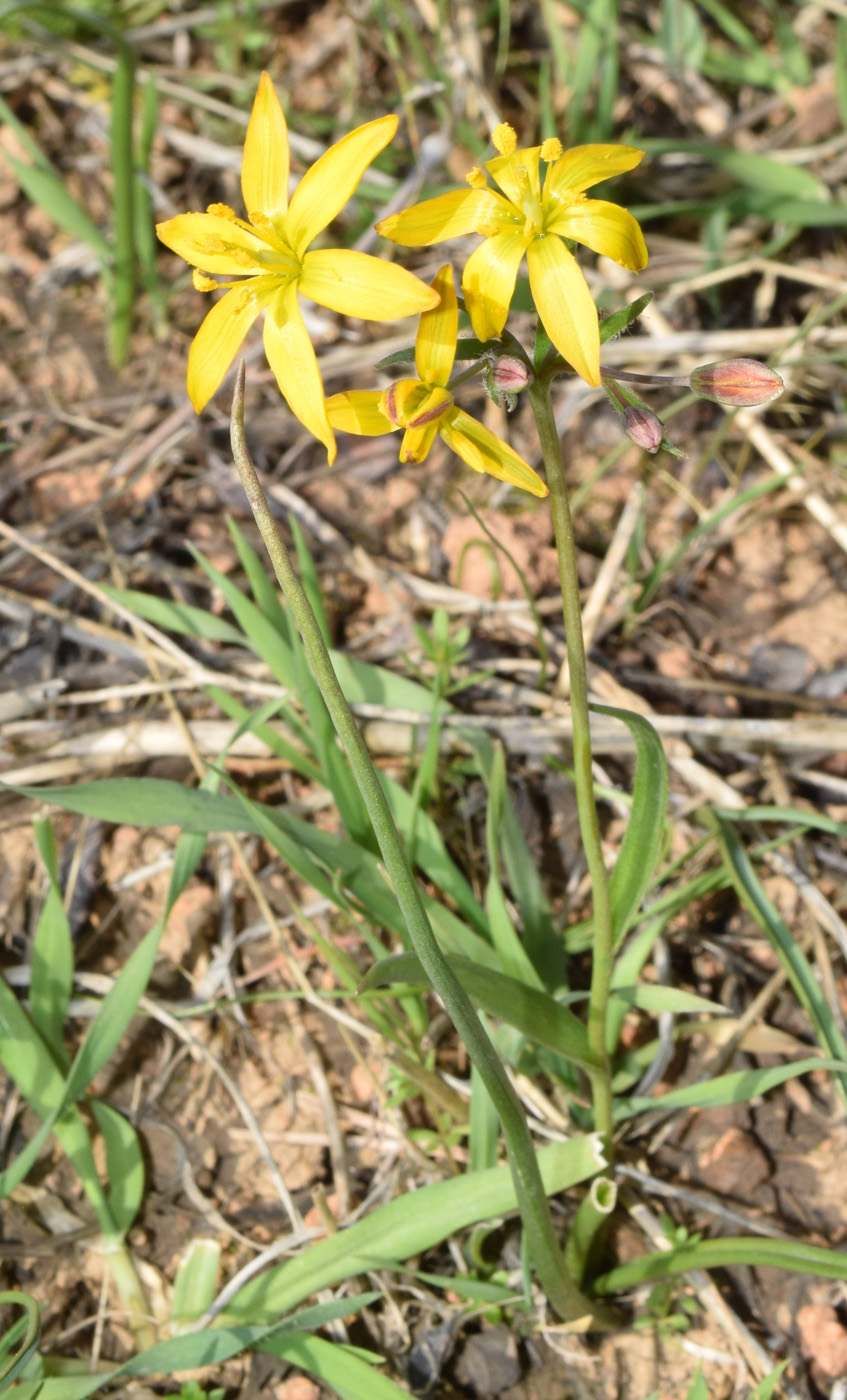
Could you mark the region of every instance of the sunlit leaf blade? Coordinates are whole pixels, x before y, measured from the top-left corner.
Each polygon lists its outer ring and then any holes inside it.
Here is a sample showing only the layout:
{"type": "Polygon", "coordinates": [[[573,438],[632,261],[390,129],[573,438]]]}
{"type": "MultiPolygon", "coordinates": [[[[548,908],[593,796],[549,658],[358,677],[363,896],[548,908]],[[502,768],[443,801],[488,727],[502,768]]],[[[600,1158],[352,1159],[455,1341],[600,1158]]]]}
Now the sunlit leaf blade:
{"type": "Polygon", "coordinates": [[[733,1072],[667,1092],[657,1097],[635,1097],[617,1099],[615,1105],[615,1121],[624,1121],[648,1110],[668,1111],[691,1108],[709,1108],[747,1102],[796,1077],[818,1071],[830,1071],[839,1075],[847,1074],[847,1059],[834,1060],[814,1057],[782,1065],[733,1072]]]}
{"type": "Polygon", "coordinates": [[[594,1292],[601,1296],[630,1290],[644,1283],[694,1270],[724,1269],[743,1264],[753,1268],[779,1268],[843,1281],[847,1279],[847,1253],[833,1249],[807,1245],[799,1241],[751,1237],[736,1237],[696,1241],[671,1251],[646,1255],[615,1268],[594,1280],[594,1292]]]}
{"type": "MultiPolygon", "coordinates": [[[[547,993],[489,968],[481,967],[460,955],[449,958],[452,967],[468,994],[487,1011],[519,1030],[530,1039],[577,1063],[585,1065],[595,1062],[589,1047],[585,1027],[572,1012],[547,993]]],[[[428,985],[428,980],[415,954],[404,953],[382,960],[370,969],[359,989],[365,991],[383,984],[406,983],[428,985]]]]}
{"type": "Polygon", "coordinates": [[[72,988],[74,958],[70,925],[64,906],[57,868],[55,842],[51,824],[45,819],[37,819],[34,824],[35,837],[48,879],[48,889],[33,941],[31,961],[30,1012],[32,1019],[60,1068],[67,1069],[68,1060],[63,1041],[64,1026],[72,988]]]}
{"type": "Polygon", "coordinates": [[[781,915],[763,890],[747,854],[733,826],[718,818],[719,841],[726,866],[739,897],[772,944],[799,1000],[808,1014],[823,1049],[842,1065],[832,1065],[842,1098],[847,1101],[847,1045],[811,967],[781,915]]]}
{"type": "Polygon", "coordinates": [[[660,738],[651,724],[642,716],[626,710],[600,705],[591,705],[592,711],[621,720],[629,729],[635,743],[636,765],[632,804],[626,830],[610,881],[610,897],[612,909],[613,938],[616,944],[623,938],[635,920],[646,892],[652,881],[661,851],[665,825],[668,790],[667,764],[660,738]]]}
{"type": "MultiPolygon", "coordinates": [[[[295,1258],[246,1283],[229,1305],[226,1318],[276,1318],[319,1290],[375,1268],[392,1267],[427,1250],[454,1233],[480,1221],[516,1211],[517,1204],[511,1173],[506,1165],[488,1170],[452,1178],[404,1195],[371,1213],[363,1220],[314,1245],[295,1258]]],[[[553,1194],[596,1174],[603,1161],[598,1139],[590,1134],[540,1149],[537,1157],[546,1193],[553,1194]]]]}
{"type": "Polygon", "coordinates": [[[143,1196],[145,1175],[143,1158],[137,1133],[127,1118],[102,1100],[93,1097],[91,1106],[106,1147],[106,1178],[109,1184],[108,1198],[109,1206],[116,1229],[123,1234],[130,1228],[139,1210],[143,1196]]]}
{"type": "Polygon", "coordinates": [[[21,1309],[24,1315],[12,1323],[0,1341],[0,1393],[8,1390],[35,1354],[40,1334],[40,1321],[41,1317],[39,1305],[31,1295],[20,1290],[0,1292],[0,1309],[21,1309]]]}
{"type": "Polygon", "coordinates": [[[408,1392],[349,1349],[304,1333],[288,1333],[267,1339],[260,1348],[315,1377],[345,1400],[407,1400],[408,1392]]]}

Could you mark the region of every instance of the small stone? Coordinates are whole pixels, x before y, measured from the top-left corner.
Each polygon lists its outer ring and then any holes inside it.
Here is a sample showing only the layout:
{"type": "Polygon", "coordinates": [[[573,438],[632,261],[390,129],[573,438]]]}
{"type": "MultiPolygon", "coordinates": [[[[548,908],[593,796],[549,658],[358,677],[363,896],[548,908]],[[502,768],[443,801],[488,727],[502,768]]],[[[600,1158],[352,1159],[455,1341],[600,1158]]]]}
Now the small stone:
{"type": "Polygon", "coordinates": [[[832,1306],[821,1304],[810,1304],[801,1308],[796,1315],[797,1328],[803,1355],[810,1362],[815,1379],[829,1381],[847,1376],[847,1329],[840,1320],[836,1311],[832,1306]]]}
{"type": "Polygon", "coordinates": [[[709,1147],[698,1158],[698,1175],[705,1185],[721,1195],[747,1197],[772,1175],[770,1163],[753,1136],[737,1127],[730,1127],[709,1147]]]}

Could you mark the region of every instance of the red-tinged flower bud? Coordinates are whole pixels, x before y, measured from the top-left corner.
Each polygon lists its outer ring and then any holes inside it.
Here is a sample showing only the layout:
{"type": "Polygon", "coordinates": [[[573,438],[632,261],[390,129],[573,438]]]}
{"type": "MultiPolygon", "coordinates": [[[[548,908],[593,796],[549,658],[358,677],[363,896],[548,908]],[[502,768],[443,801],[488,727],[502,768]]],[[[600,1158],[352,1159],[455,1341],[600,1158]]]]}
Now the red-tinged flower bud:
{"type": "Polygon", "coordinates": [[[653,412],[647,409],[628,404],[622,411],[622,423],[627,436],[640,447],[650,453],[658,452],[663,436],[663,428],[660,420],[653,412]]]}
{"type": "Polygon", "coordinates": [[[738,358],[699,367],[690,376],[691,387],[698,396],[730,408],[751,407],[765,405],[780,396],[784,389],[783,381],[775,371],[757,360],[748,358],[738,358]]]}
{"type": "Polygon", "coordinates": [[[509,355],[501,355],[496,358],[491,367],[491,379],[496,390],[502,394],[517,394],[524,390],[530,382],[531,372],[528,366],[519,358],[509,355]]]}

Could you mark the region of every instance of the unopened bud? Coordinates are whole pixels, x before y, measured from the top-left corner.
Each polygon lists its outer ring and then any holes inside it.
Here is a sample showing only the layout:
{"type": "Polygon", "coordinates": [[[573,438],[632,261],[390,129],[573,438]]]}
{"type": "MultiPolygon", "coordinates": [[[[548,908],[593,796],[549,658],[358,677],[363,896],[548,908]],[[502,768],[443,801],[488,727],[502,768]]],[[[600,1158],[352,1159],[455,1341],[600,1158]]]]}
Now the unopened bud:
{"type": "Polygon", "coordinates": [[[494,386],[499,393],[510,394],[518,394],[529,385],[531,373],[529,367],[519,358],[509,355],[501,355],[495,359],[491,368],[491,378],[494,386]]]}
{"type": "Polygon", "coordinates": [[[690,376],[691,387],[698,396],[730,408],[751,407],[764,405],[776,399],[784,391],[784,384],[780,376],[768,366],[756,360],[748,358],[738,358],[699,367],[690,376]]]}
{"type": "Polygon", "coordinates": [[[650,453],[658,452],[663,436],[663,428],[660,420],[651,410],[628,404],[622,411],[622,423],[627,436],[640,447],[650,453]]]}

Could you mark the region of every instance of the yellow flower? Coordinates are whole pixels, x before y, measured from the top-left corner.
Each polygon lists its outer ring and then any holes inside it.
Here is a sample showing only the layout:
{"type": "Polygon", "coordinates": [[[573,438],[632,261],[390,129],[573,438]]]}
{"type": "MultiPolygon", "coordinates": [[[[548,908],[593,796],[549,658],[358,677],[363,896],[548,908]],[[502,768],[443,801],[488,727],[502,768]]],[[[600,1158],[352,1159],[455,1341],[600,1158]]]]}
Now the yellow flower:
{"type": "Polygon", "coordinates": [[[496,127],[493,138],[500,155],[485,165],[503,194],[487,186],[478,170],[471,172],[471,188],[442,195],[385,218],[376,225],[377,231],[400,245],[421,246],[472,233],[482,234],[486,241],[470,256],[463,273],[462,288],[476,337],[484,341],[502,334],[520,264],[526,253],[531,290],[538,314],[550,340],[581,377],[594,386],[600,383],[598,314],[583,275],[564,240],[574,240],[636,272],[646,267],[648,255],[640,227],[629,211],[606,201],[587,199],[583,191],[601,181],[636,167],[645,152],[625,145],[584,145],[563,153],[555,139],[533,148],[515,150],[514,132],[505,124],[496,127]],[[542,187],[539,162],[551,158],[542,187]]]}
{"type": "Polygon", "coordinates": [[[354,391],[332,395],[326,402],[329,420],[334,429],[362,435],[384,435],[400,428],[405,429],[400,451],[400,462],[423,462],[437,435],[469,466],[544,498],[549,493],[545,484],[520,456],[481,424],[455,406],[448,384],[453,364],[458,328],[458,308],[451,267],[442,267],[431,285],[440,296],[440,305],[421,315],[415,348],[415,361],[419,379],[401,379],[384,391],[354,391]]]}
{"type": "Polygon", "coordinates": [[[204,319],[190,349],[187,381],[188,395],[199,413],[219,386],[252,322],[265,310],[264,348],[277,382],[293,413],[326,447],[330,463],[337,449],[326,413],[323,387],[314,351],[299,309],[297,292],[334,311],[378,322],[415,314],[435,305],[436,297],[425,284],[405,270],[354,250],[306,249],[347,203],[368,165],[395,135],[397,119],[390,115],[361,126],[326,151],[305,174],[288,204],[289,146],[285,119],[269,75],[262,73],[245,140],[241,176],[246,222],[225,205],[211,205],[206,213],[182,214],[157,226],[158,238],[195,268],[195,286],[204,292],[221,286],[229,289],[204,319]],[[219,283],[205,273],[243,279],[219,283]]]}

